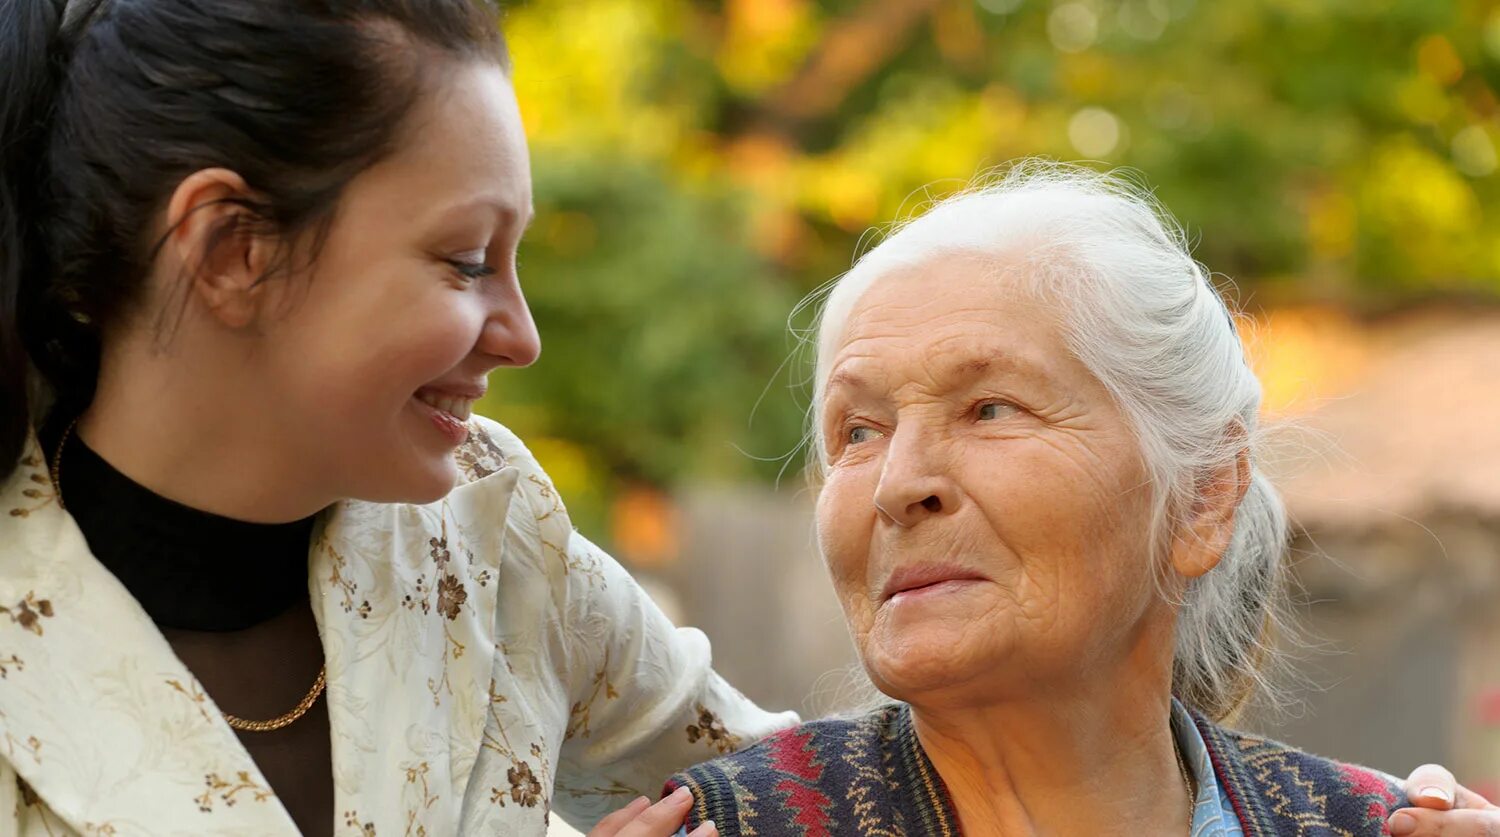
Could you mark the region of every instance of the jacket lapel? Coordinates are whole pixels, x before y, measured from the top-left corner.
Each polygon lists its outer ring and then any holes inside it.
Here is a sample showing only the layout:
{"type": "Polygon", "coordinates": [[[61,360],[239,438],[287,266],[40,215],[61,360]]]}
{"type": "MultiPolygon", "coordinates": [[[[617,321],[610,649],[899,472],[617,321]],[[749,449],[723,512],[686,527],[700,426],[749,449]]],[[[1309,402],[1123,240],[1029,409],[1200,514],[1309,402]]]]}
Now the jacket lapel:
{"type": "Polygon", "coordinates": [[[296,828],[221,715],[136,601],[90,553],[81,532],[58,502],[35,436],[29,439],[19,469],[0,490],[0,752],[50,809],[76,831],[90,834],[112,826],[117,833],[296,834],[296,828]]]}
{"type": "Polygon", "coordinates": [[[467,787],[491,712],[491,675],[495,659],[496,584],[508,511],[519,473],[500,459],[485,459],[480,438],[458,453],[469,478],[440,502],[424,506],[344,502],[333,511],[313,551],[311,573],[312,594],[325,648],[337,811],[348,823],[432,834],[458,834],[467,787]]]}

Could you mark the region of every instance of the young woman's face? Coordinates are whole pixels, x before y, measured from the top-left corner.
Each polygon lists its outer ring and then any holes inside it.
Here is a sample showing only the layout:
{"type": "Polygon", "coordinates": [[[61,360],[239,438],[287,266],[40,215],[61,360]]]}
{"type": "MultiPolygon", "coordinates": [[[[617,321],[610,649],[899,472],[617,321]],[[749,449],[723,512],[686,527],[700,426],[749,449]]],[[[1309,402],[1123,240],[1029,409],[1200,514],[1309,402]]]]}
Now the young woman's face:
{"type": "Polygon", "coordinates": [[[528,366],[540,354],[539,337],[517,279],[515,250],[532,213],[532,189],[526,145],[513,88],[499,67],[473,62],[444,75],[412,111],[396,152],[353,179],[345,192],[325,243],[307,272],[271,282],[289,296],[283,313],[268,318],[254,349],[268,384],[264,408],[292,448],[306,456],[309,474],[338,496],[378,501],[428,502],[445,495],[458,474],[452,453],[464,438],[472,404],[485,392],[487,373],[498,366],[528,366]]]}

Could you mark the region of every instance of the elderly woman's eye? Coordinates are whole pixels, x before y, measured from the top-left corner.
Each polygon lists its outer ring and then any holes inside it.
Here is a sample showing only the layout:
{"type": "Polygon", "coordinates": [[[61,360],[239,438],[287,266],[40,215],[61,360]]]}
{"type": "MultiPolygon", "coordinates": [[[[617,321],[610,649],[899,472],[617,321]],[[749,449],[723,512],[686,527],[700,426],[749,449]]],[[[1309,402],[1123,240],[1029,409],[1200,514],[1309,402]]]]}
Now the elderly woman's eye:
{"type": "Polygon", "coordinates": [[[1008,403],[991,401],[982,403],[977,407],[976,412],[978,419],[983,420],[992,420],[1001,418],[1014,412],[1016,408],[1008,403]]]}
{"type": "Polygon", "coordinates": [[[881,435],[879,431],[873,428],[866,426],[856,426],[849,429],[847,436],[848,443],[853,444],[857,444],[877,438],[881,435]]]}

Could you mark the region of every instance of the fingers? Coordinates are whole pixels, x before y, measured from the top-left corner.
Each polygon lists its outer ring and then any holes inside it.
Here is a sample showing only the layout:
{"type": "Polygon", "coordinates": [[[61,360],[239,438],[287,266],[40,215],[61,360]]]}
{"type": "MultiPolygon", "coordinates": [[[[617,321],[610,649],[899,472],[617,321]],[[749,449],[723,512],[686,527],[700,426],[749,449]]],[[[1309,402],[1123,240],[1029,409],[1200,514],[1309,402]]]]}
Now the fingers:
{"type": "Polygon", "coordinates": [[[1461,785],[1457,789],[1456,803],[1454,807],[1462,809],[1473,809],[1496,808],[1494,804],[1483,796],[1461,785]]]}
{"type": "MultiPolygon", "coordinates": [[[[618,833],[618,837],[671,837],[678,832],[692,804],[693,799],[691,791],[686,787],[680,787],[640,813],[618,833]]],[[[689,837],[717,837],[717,830],[711,822],[704,822],[689,837]]]]}
{"type": "MultiPolygon", "coordinates": [[[[681,832],[684,820],[691,806],[693,797],[691,791],[685,787],[680,787],[653,805],[645,796],[638,798],[625,807],[605,817],[589,832],[589,837],[673,837],[681,832]]],[[[686,837],[718,837],[718,830],[712,821],[704,821],[686,837]]]]}
{"type": "Polygon", "coordinates": [[[622,828],[635,819],[639,814],[650,806],[650,801],[646,796],[641,796],[632,801],[629,805],[612,813],[600,820],[590,832],[588,837],[616,837],[622,828]]]}
{"type": "Polygon", "coordinates": [[[1392,837],[1500,837],[1500,809],[1439,811],[1421,808],[1408,808],[1397,811],[1388,819],[1388,828],[1392,837]]]}
{"type": "Polygon", "coordinates": [[[1426,764],[1414,769],[1404,784],[1404,790],[1412,805],[1422,808],[1438,810],[1447,810],[1453,807],[1457,796],[1458,784],[1453,775],[1440,765],[1426,764]]]}

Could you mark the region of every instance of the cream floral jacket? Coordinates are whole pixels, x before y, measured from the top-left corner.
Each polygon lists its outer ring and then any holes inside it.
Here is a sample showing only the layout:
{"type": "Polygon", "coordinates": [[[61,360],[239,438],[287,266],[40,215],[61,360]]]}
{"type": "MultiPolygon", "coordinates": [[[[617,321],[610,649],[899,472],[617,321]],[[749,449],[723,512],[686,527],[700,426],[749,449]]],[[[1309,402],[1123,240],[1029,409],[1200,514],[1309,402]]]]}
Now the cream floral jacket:
{"type": "MultiPolygon", "coordinates": [[[[499,425],[475,418],[470,439],[457,453],[465,478],[444,500],[427,506],[343,502],[321,519],[310,552],[310,588],[325,650],[338,835],[543,835],[552,811],[583,828],[641,793],[655,797],[667,775],[791,724],[796,716],[762,712],[712,671],[707,639],[694,629],[675,629],[617,563],[575,532],[549,479],[518,438],[499,425]]],[[[0,491],[0,835],[291,835],[296,828],[219,712],[134,599],[90,553],[78,528],[56,500],[43,457],[33,438],[17,472],[0,491]]]]}

